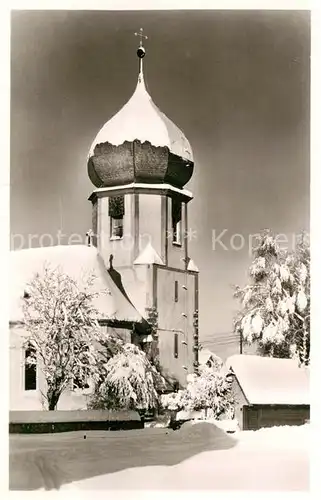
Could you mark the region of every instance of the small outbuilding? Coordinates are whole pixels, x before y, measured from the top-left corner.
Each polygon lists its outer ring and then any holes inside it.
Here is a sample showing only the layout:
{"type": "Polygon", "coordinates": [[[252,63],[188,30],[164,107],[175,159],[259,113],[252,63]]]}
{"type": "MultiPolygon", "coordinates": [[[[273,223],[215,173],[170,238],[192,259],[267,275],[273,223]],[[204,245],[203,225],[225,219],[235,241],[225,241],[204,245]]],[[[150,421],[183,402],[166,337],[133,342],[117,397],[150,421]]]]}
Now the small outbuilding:
{"type": "Polygon", "coordinates": [[[236,402],[235,415],[242,430],[256,430],[263,427],[270,427],[282,425],[300,425],[306,423],[310,417],[309,374],[309,367],[299,367],[296,360],[265,357],[254,355],[234,355],[227,359],[226,366],[232,376],[232,389],[236,402]]]}
{"type": "Polygon", "coordinates": [[[223,363],[221,359],[215,354],[208,349],[206,348],[202,348],[199,350],[198,359],[199,365],[204,367],[211,368],[218,370],[222,367],[223,363]]]}

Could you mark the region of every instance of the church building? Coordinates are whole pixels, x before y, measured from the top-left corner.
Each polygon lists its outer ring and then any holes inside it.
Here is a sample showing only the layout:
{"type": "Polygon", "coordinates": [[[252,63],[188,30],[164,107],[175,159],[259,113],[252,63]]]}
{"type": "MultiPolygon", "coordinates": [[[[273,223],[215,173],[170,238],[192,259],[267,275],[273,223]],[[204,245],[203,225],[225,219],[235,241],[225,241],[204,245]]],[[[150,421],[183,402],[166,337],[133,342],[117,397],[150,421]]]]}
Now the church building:
{"type": "MultiPolygon", "coordinates": [[[[183,132],[157,108],[148,92],[144,81],[143,62],[145,51],[141,39],[137,54],[139,62],[138,82],[133,95],[117,114],[104,124],[92,144],[87,159],[88,175],[95,188],[89,198],[92,211],[92,227],[87,236],[87,245],[70,245],[11,251],[10,330],[10,410],[41,409],[41,392],[44,382],[40,367],[34,368],[25,363],[28,353],[23,346],[24,333],[22,306],[26,285],[47,263],[54,268],[58,267],[81,284],[81,275],[92,271],[97,278],[95,283],[96,291],[108,290],[107,294],[98,295],[96,307],[99,311],[101,328],[138,345],[157,361],[164,374],[184,388],[187,376],[198,369],[198,269],[188,253],[188,207],[193,195],[184,187],[192,176],[194,166],[192,149],[183,132]]],[[[84,408],[91,389],[71,389],[60,397],[58,409],[73,409],[84,408]]]]}

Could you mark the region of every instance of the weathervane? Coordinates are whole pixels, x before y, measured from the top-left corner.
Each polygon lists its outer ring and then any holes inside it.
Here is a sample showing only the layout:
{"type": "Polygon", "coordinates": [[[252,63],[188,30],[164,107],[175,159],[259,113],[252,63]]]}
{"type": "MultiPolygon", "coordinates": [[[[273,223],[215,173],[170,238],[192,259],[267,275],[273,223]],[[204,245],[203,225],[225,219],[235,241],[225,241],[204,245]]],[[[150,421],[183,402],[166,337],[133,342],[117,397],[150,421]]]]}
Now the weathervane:
{"type": "Polygon", "coordinates": [[[147,36],[143,34],[143,28],[140,28],[139,33],[135,32],[134,35],[140,37],[140,42],[139,47],[137,51],[137,55],[139,59],[139,73],[142,73],[142,60],[145,55],[146,52],[144,47],[143,46],[143,39],[146,39],[147,41],[148,37],[147,36]]]}

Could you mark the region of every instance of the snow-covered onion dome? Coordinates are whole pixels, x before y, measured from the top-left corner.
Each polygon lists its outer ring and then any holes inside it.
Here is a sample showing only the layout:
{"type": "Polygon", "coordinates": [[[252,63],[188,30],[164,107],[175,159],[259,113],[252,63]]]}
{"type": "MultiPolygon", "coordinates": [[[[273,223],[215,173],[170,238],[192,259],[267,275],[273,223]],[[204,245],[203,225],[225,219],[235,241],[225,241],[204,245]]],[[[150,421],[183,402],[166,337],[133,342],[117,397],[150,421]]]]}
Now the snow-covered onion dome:
{"type": "Polygon", "coordinates": [[[193,172],[193,156],[191,147],[183,132],[156,107],[147,91],[145,85],[142,64],[142,59],[146,53],[141,44],[137,52],[140,62],[138,81],[134,94],[118,113],[111,118],[100,130],[91,146],[88,159],[88,173],[91,181],[97,187],[107,187],[127,184],[135,182],[140,183],[166,183],[181,188],[189,181],[193,172]]]}

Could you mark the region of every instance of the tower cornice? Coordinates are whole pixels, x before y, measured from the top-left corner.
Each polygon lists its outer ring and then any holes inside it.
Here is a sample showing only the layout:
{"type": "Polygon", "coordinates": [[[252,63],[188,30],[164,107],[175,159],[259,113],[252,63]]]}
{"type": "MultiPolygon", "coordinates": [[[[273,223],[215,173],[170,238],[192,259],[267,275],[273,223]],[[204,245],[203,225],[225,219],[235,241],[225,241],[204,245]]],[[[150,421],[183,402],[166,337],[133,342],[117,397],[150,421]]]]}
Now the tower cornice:
{"type": "Polygon", "coordinates": [[[89,197],[88,199],[93,203],[99,198],[102,198],[107,196],[111,196],[130,194],[149,194],[156,195],[154,194],[169,196],[173,196],[179,197],[181,201],[187,203],[194,198],[191,192],[185,189],[176,188],[168,184],[156,184],[136,183],[132,183],[121,186],[117,186],[100,188],[95,189],[89,197]]]}

